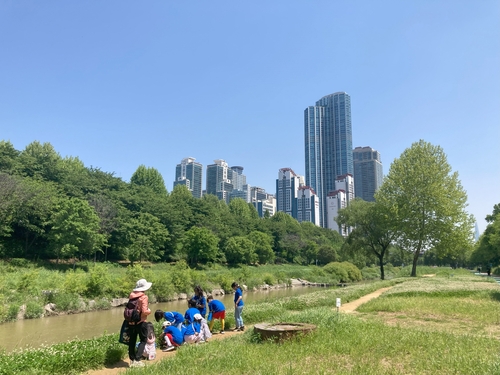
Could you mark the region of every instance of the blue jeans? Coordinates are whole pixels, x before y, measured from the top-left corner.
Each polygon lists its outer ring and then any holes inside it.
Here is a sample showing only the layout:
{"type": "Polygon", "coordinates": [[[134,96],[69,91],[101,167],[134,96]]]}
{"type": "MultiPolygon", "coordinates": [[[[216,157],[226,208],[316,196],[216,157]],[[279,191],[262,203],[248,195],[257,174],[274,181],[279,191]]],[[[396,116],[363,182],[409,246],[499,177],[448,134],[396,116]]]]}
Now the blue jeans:
{"type": "Polygon", "coordinates": [[[241,315],[244,306],[237,306],[234,311],[235,321],[236,328],[238,328],[244,326],[243,320],[241,315]]]}

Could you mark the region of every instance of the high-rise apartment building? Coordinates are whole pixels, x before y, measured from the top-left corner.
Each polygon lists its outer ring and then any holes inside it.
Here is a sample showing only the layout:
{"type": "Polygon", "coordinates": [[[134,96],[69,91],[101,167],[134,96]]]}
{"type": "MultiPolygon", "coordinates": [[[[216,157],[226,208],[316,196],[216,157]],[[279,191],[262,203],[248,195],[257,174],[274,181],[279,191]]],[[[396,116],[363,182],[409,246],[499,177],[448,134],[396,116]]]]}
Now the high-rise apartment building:
{"type": "Polygon", "coordinates": [[[180,185],[185,185],[192,193],[193,197],[197,198],[201,198],[202,194],[202,164],[195,162],[196,158],[188,157],[183,159],[182,159],[181,163],[176,166],[176,171],[175,180],[173,186],[180,185]]]}
{"type": "Polygon", "coordinates": [[[303,176],[298,175],[290,168],[282,168],[279,172],[279,176],[276,182],[276,187],[277,211],[282,211],[288,214],[300,222],[307,221],[319,226],[319,200],[314,190],[310,186],[305,186],[303,176]]]}
{"type": "Polygon", "coordinates": [[[297,197],[297,217],[296,217],[299,222],[310,222],[316,225],[319,225],[319,199],[314,191],[311,187],[307,186],[302,186],[298,188],[297,197]]]}
{"type": "Polygon", "coordinates": [[[233,171],[229,168],[227,163],[222,159],[214,160],[214,164],[207,165],[206,190],[206,194],[212,194],[217,196],[221,200],[223,200],[229,203],[229,195],[233,189],[232,178],[232,173],[233,171]]]}
{"type": "Polygon", "coordinates": [[[251,192],[251,188],[246,182],[246,177],[243,173],[243,166],[234,166],[230,168],[232,172],[232,177],[231,181],[234,189],[230,193],[230,200],[234,198],[240,198],[245,200],[245,202],[249,203],[251,202],[250,197],[251,192]]]}
{"type": "Polygon", "coordinates": [[[270,216],[274,215],[276,208],[276,199],[274,195],[266,193],[265,189],[261,188],[262,187],[251,186],[250,191],[250,201],[256,209],[260,217],[265,217],[266,213],[270,216]]]}
{"type": "Polygon", "coordinates": [[[297,192],[299,187],[301,186],[300,181],[300,177],[290,168],[283,168],[279,170],[279,175],[276,181],[276,189],[277,207],[277,211],[281,211],[286,213],[295,218],[297,217],[297,192]]]}
{"type": "Polygon", "coordinates": [[[379,152],[370,147],[356,147],[353,151],[354,172],[355,188],[355,196],[361,198],[366,201],[375,201],[374,194],[382,184],[383,178],[383,169],[379,152]]]}
{"type": "Polygon", "coordinates": [[[315,190],[319,199],[319,222],[322,227],[327,227],[331,220],[327,216],[328,211],[326,199],[329,193],[336,190],[335,181],[338,176],[354,173],[353,164],[351,110],[350,96],[343,91],[325,96],[317,101],[315,106],[310,106],[304,110],[304,127],[306,184],[315,190]]]}
{"type": "Polygon", "coordinates": [[[338,214],[338,212],[341,208],[345,208],[354,198],[354,180],[352,174],[346,174],[338,177],[335,181],[335,190],[328,193],[326,198],[327,208],[327,213],[328,221],[326,227],[333,230],[338,231],[341,235],[346,236],[350,233],[351,229],[352,228],[340,227],[335,220],[338,214]]]}

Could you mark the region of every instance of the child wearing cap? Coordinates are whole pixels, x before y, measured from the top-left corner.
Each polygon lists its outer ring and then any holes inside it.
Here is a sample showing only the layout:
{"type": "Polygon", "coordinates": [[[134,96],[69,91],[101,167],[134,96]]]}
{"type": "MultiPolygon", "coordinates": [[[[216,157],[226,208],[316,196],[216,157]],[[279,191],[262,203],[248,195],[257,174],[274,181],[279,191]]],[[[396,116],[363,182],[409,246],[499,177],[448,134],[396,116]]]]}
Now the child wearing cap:
{"type": "Polygon", "coordinates": [[[158,322],[163,319],[164,319],[169,322],[174,326],[181,330],[181,327],[184,321],[184,316],[180,313],[175,311],[171,311],[165,312],[159,309],[155,311],[155,320],[158,322]]]}
{"type": "Polygon", "coordinates": [[[220,320],[221,326],[220,334],[224,334],[225,320],[225,307],[222,302],[218,300],[214,300],[212,295],[208,295],[207,299],[208,303],[209,311],[209,328],[212,333],[215,320],[220,320]]]}
{"type": "Polygon", "coordinates": [[[164,329],[163,333],[163,337],[161,337],[161,342],[165,342],[166,346],[162,351],[170,351],[175,350],[178,346],[182,345],[184,340],[181,330],[174,326],[167,320],[163,322],[163,327],[164,329]]]}
{"type": "Polygon", "coordinates": [[[201,338],[200,342],[207,342],[209,338],[213,337],[212,336],[206,320],[202,316],[202,315],[198,313],[193,316],[194,320],[195,323],[199,324],[200,328],[200,334],[201,338]]]}

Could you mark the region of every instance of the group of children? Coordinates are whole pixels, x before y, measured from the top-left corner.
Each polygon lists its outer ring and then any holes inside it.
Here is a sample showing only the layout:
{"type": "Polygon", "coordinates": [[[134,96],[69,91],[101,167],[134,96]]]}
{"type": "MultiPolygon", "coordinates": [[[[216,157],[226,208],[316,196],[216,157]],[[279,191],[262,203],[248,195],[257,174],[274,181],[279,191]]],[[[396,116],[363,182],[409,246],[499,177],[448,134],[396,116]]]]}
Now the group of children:
{"type": "MultiPolygon", "coordinates": [[[[221,327],[220,334],[224,334],[225,322],[225,305],[220,301],[214,299],[212,295],[208,295],[206,299],[202,289],[199,285],[194,288],[194,296],[188,300],[188,308],[183,316],[180,312],[156,310],[154,315],[157,322],[164,319],[163,326],[163,331],[160,337],[160,342],[164,346],[163,351],[171,351],[185,343],[204,343],[212,336],[212,332],[215,320],[219,320],[221,327]],[[208,319],[205,319],[207,311],[207,306],[209,312],[208,319]]],[[[235,281],[231,286],[235,292],[234,300],[235,306],[235,318],[236,326],[235,331],[244,331],[244,325],[241,315],[243,308],[242,290],[235,281]]]]}

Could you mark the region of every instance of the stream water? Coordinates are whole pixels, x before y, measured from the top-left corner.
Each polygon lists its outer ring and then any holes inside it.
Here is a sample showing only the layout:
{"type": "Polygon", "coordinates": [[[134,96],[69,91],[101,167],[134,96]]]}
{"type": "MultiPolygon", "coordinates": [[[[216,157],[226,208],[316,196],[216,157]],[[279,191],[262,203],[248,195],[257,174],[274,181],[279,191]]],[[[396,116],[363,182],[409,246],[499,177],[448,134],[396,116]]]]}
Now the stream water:
{"type": "MultiPolygon", "coordinates": [[[[31,347],[35,348],[44,345],[50,345],[75,339],[87,339],[107,333],[118,333],[123,321],[123,306],[107,310],[65,315],[48,317],[37,319],[28,319],[0,324],[0,347],[10,352],[20,348],[31,347]]],[[[246,305],[271,298],[291,296],[295,296],[317,291],[320,287],[295,287],[282,289],[244,293],[244,301],[246,305]]],[[[187,308],[187,300],[180,300],[162,303],[150,304],[152,312],[148,320],[154,322],[154,310],[159,309],[166,311],[178,311],[183,314],[187,308]]],[[[233,305],[233,294],[222,296],[216,298],[221,300],[228,309],[233,305]]]]}

